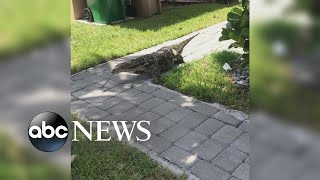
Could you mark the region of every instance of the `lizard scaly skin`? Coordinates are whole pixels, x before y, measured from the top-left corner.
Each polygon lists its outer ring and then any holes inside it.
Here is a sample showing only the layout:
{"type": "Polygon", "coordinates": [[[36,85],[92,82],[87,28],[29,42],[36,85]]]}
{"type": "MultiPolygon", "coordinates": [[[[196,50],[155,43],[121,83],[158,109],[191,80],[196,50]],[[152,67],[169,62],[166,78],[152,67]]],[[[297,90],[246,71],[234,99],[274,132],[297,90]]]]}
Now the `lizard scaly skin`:
{"type": "Polygon", "coordinates": [[[117,74],[121,72],[132,72],[140,74],[144,73],[148,73],[152,75],[153,77],[153,82],[158,83],[160,83],[160,73],[164,72],[170,69],[176,64],[180,64],[184,62],[181,53],[183,49],[194,37],[198,35],[198,34],[195,35],[177,44],[169,46],[166,46],[153,53],[144,55],[130,61],[119,64],[115,67],[112,71],[113,74],[117,74]]]}

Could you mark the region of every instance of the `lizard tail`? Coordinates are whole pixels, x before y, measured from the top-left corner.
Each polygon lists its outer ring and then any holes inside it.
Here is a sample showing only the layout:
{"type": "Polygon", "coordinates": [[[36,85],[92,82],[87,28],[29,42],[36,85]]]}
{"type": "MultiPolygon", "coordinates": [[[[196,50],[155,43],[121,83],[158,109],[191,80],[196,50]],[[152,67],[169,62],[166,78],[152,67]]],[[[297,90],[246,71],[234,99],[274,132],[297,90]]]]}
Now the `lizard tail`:
{"type": "Polygon", "coordinates": [[[183,49],[192,39],[198,35],[200,34],[198,33],[185,40],[175,45],[174,46],[173,48],[179,53],[181,53],[183,49]]]}
{"type": "Polygon", "coordinates": [[[117,74],[121,72],[124,72],[125,70],[124,66],[126,66],[122,63],[117,65],[116,66],[113,70],[112,68],[112,74],[117,74]]]}
{"type": "Polygon", "coordinates": [[[131,72],[136,71],[134,70],[138,67],[136,66],[139,66],[139,61],[136,59],[129,61],[118,64],[112,71],[112,74],[117,74],[123,72],[131,72]]]}

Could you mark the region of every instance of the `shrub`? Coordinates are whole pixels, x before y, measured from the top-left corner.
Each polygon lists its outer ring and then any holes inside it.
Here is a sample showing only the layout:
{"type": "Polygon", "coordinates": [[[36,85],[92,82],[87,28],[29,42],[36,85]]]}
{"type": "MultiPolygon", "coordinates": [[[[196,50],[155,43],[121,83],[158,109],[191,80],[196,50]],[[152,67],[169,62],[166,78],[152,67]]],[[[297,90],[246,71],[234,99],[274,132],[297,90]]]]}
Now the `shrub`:
{"type": "Polygon", "coordinates": [[[222,35],[219,40],[220,41],[229,40],[231,39],[235,41],[235,42],[230,45],[229,48],[243,48],[243,52],[244,51],[242,64],[246,66],[249,64],[249,0],[240,0],[241,2],[242,8],[236,7],[235,7],[228,13],[227,18],[228,23],[227,24],[225,28],[223,28],[222,35]]]}

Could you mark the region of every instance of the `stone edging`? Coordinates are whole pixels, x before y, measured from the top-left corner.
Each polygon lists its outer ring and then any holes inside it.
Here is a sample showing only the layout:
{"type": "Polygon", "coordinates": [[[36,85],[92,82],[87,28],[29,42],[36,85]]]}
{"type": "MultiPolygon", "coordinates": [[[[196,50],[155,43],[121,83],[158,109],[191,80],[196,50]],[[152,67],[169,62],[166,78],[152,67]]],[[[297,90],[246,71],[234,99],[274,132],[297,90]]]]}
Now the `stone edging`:
{"type": "MultiPolygon", "coordinates": [[[[241,111],[231,109],[225,106],[218,103],[209,103],[201,101],[193,97],[189,96],[188,97],[194,98],[195,101],[203,103],[218,109],[226,113],[227,114],[231,115],[236,118],[242,121],[247,120],[248,120],[248,115],[245,113],[241,111]]],[[[173,93],[179,95],[184,96],[188,96],[177,91],[172,90],[160,85],[157,85],[151,82],[150,78],[149,80],[146,80],[145,83],[146,83],[150,86],[159,88],[173,93]]]]}
{"type": "Polygon", "coordinates": [[[122,142],[132,147],[136,148],[142,152],[147,154],[150,158],[157,162],[158,164],[167,169],[176,175],[180,176],[185,174],[186,175],[188,176],[188,180],[200,180],[200,178],[194,175],[189,171],[182,168],[172,163],[161,157],[156,153],[137,143],[133,142],[130,143],[126,142],[122,142]]]}

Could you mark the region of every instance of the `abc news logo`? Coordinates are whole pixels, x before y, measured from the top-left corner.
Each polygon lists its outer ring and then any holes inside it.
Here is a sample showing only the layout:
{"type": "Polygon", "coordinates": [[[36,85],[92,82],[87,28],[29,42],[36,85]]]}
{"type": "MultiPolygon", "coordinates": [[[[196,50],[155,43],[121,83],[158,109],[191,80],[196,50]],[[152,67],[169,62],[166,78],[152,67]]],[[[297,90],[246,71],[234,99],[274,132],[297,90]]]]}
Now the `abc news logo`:
{"type": "Polygon", "coordinates": [[[29,126],[28,133],[30,142],[38,149],[45,152],[51,152],[56,151],[62,147],[64,145],[68,138],[68,128],[67,124],[63,118],[59,115],[55,113],[51,112],[45,112],[36,116],[31,122],[29,126]]]}
{"type": "MultiPolygon", "coordinates": [[[[59,115],[53,112],[43,112],[35,117],[31,122],[28,129],[28,134],[30,142],[39,150],[46,152],[51,152],[59,150],[65,143],[68,138],[68,127],[66,121],[59,115]]],[[[127,126],[127,121],[89,121],[89,131],[85,128],[77,121],[72,121],[74,129],[74,136],[72,141],[79,141],[77,138],[77,130],[80,130],[91,142],[92,140],[93,130],[92,132],[93,123],[96,123],[96,127],[95,125],[97,135],[95,141],[110,141],[112,137],[106,138],[108,139],[102,137],[102,132],[110,133],[108,127],[112,125],[112,129],[115,131],[119,141],[126,137],[129,142],[132,137],[134,129],[136,128],[143,133],[146,134],[146,138],[141,139],[137,136],[135,137],[137,141],[146,141],[150,139],[151,135],[149,130],[142,126],[144,124],[150,125],[150,121],[130,121],[133,123],[127,126]]]]}

